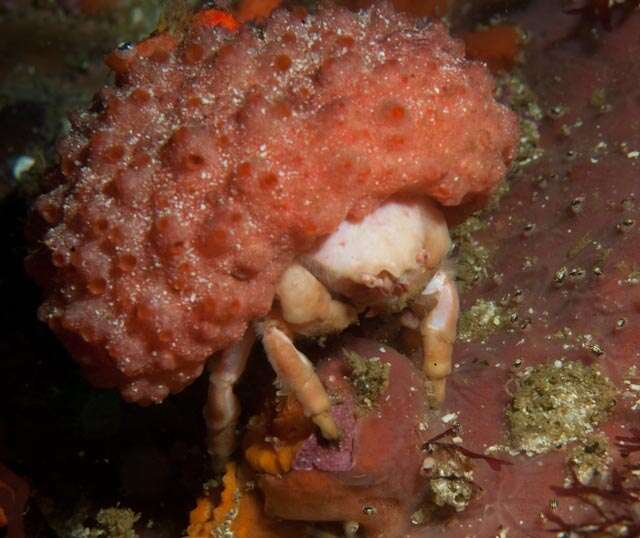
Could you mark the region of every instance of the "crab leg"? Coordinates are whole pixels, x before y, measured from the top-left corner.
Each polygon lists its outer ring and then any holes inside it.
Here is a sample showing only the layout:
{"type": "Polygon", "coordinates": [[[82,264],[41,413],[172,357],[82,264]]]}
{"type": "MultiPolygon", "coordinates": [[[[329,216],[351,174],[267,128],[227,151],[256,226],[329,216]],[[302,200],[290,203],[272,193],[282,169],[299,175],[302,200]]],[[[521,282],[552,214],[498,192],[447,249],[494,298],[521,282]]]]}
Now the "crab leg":
{"type": "Polygon", "coordinates": [[[208,436],[208,452],[217,464],[224,464],[235,448],[236,442],[236,426],[241,409],[240,404],[233,390],[235,385],[245,369],[248,357],[256,337],[253,328],[249,328],[240,341],[223,351],[221,355],[212,358],[209,363],[209,384],[207,401],[204,410],[208,436]]]}
{"type": "Polygon", "coordinates": [[[432,382],[436,404],[442,403],[445,396],[446,377],[450,374],[452,367],[452,350],[456,335],[456,331],[459,313],[459,299],[456,285],[450,272],[439,270],[434,276],[422,293],[422,295],[435,295],[437,299],[436,306],[421,320],[420,329],[423,345],[423,371],[432,382]]]}
{"type": "Polygon", "coordinates": [[[331,403],[329,397],[312,364],[306,356],[297,350],[289,337],[279,328],[274,321],[268,321],[264,324],[263,333],[263,343],[267,356],[279,379],[295,396],[301,404],[306,415],[310,417],[319,428],[326,439],[333,440],[340,438],[340,432],[331,414],[331,403]]]}

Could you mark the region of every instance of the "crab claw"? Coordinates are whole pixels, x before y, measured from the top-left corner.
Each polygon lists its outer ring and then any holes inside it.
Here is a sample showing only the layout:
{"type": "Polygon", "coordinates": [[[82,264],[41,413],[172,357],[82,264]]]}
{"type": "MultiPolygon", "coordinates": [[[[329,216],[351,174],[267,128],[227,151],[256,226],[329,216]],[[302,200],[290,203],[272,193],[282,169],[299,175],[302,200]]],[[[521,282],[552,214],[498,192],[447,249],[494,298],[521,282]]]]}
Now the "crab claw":
{"type": "Polygon", "coordinates": [[[302,405],[305,412],[320,429],[324,438],[328,440],[336,440],[340,438],[340,432],[330,412],[331,404],[329,397],[312,364],[306,356],[296,349],[290,338],[272,322],[264,324],[263,333],[263,344],[269,360],[279,379],[286,387],[293,392],[298,400],[302,405]]]}

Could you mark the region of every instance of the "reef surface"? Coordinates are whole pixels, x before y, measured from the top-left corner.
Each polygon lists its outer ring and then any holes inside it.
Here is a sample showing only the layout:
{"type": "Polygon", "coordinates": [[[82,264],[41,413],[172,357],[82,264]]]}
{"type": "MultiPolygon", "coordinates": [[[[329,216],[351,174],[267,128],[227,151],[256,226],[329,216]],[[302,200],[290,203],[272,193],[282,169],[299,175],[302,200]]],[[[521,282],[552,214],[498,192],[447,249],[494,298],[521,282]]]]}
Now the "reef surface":
{"type": "MultiPolygon", "coordinates": [[[[634,459],[623,459],[614,437],[631,436],[630,427],[637,423],[637,375],[640,311],[637,178],[640,155],[640,101],[635,81],[639,80],[640,14],[634,12],[607,32],[598,21],[562,12],[554,2],[531,2],[502,16],[502,22],[518,24],[528,35],[523,64],[501,79],[500,88],[515,102],[526,127],[521,142],[522,160],[498,204],[462,225],[456,236],[464,315],[447,402],[440,417],[429,422],[434,435],[458,421],[464,447],[512,462],[496,471],[482,462],[475,463],[473,481],[481,489],[468,505],[445,523],[415,528],[413,537],[554,537],[561,525],[547,516],[557,516],[572,524],[602,524],[601,514],[578,498],[561,495],[574,470],[579,480],[599,486],[599,476],[634,459]],[[507,412],[522,381],[537,366],[593,365],[616,387],[615,408],[608,409],[609,393],[588,385],[606,398],[595,403],[597,422],[588,421],[593,432],[582,439],[531,457],[512,448],[507,412]]],[[[9,167],[3,167],[2,250],[8,254],[2,268],[0,283],[6,301],[1,324],[0,396],[5,413],[0,416],[0,457],[14,472],[28,479],[32,490],[25,523],[28,537],[68,536],[107,531],[111,507],[133,508],[121,514],[139,536],[158,538],[179,536],[208,471],[200,413],[205,388],[200,382],[155,408],[143,409],[122,402],[114,392],[90,390],[55,339],[34,317],[39,294],[22,273],[25,204],[9,167]]],[[[19,109],[3,104],[2,134],[12,167],[17,148],[28,153],[29,145],[17,145],[17,139],[50,140],[35,128],[40,123],[19,111],[30,110],[23,102],[19,109]]],[[[608,506],[624,514],[623,496],[612,495],[608,506]]],[[[96,81],[71,77],[71,85],[79,80],[95,91],[96,81]]]]}
{"type": "MultiPolygon", "coordinates": [[[[474,482],[483,489],[477,500],[439,532],[418,530],[415,536],[478,536],[539,537],[572,530],[607,529],[606,518],[592,505],[563,487],[576,480],[569,464],[571,447],[602,446],[603,440],[590,437],[590,429],[604,433],[608,456],[589,459],[592,473],[608,460],[608,472],[632,461],[622,458],[615,437],[630,435],[638,420],[635,372],[640,356],[640,306],[638,230],[638,177],[640,162],[640,95],[634,82],[640,74],[639,51],[640,14],[636,12],[609,31],[573,15],[551,10],[546,2],[535,2],[510,17],[530,36],[521,73],[535,99],[541,156],[516,174],[496,210],[483,214],[470,236],[484,254],[474,280],[463,295],[463,315],[471,329],[457,345],[445,413],[456,413],[464,443],[515,463],[496,472],[485,466],[477,466],[474,482]],[[545,454],[512,456],[518,452],[507,410],[514,416],[513,399],[526,398],[520,390],[526,376],[546,371],[552,377],[538,378],[539,388],[572,364],[591,365],[616,386],[615,407],[608,418],[593,422],[575,415],[563,415],[564,432],[554,431],[553,412],[561,412],[562,403],[593,390],[594,398],[573,401],[574,410],[611,408],[612,393],[585,368],[578,384],[564,376],[552,405],[544,404],[550,415],[532,413],[515,429],[521,433],[531,426],[538,427],[537,442],[547,443],[545,454]],[[567,435],[575,426],[583,437],[563,450],[555,449],[567,445],[556,435],[567,435]]],[[[610,483],[603,489],[614,492],[602,507],[608,518],[624,514],[630,524],[624,493],[610,483]]],[[[529,411],[537,405],[529,400],[529,411]]]]}

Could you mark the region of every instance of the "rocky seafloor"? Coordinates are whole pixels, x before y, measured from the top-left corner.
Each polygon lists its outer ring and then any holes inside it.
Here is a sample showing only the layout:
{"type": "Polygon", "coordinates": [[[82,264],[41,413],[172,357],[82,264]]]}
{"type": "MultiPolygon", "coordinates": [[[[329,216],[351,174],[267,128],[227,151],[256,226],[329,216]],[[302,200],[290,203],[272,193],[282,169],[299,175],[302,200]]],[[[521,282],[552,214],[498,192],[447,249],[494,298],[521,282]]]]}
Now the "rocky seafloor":
{"type": "MultiPolygon", "coordinates": [[[[620,448],[618,437],[631,437],[638,422],[640,378],[633,368],[639,363],[640,284],[639,213],[640,145],[640,12],[617,14],[609,25],[585,11],[566,13],[558,3],[540,0],[485,14],[485,19],[517,25],[527,38],[519,64],[499,77],[500,92],[519,112],[523,121],[522,154],[501,197],[455,230],[463,312],[448,396],[441,413],[429,424],[435,435],[457,422],[463,447],[511,462],[497,470],[481,461],[474,462],[474,497],[465,509],[436,525],[415,528],[415,537],[542,537],[574,532],[576,536],[638,536],[632,484],[611,478],[631,471],[635,454],[620,448]]],[[[35,318],[39,293],[23,274],[22,259],[27,250],[22,234],[29,199],[37,189],[38,172],[53,158],[53,139],[64,126],[64,112],[87,101],[107,77],[98,58],[121,40],[136,38],[155,25],[153,9],[131,17],[134,9],[91,19],[44,5],[5,5],[0,15],[0,45],[12,54],[0,58],[0,140],[2,249],[0,331],[0,462],[0,479],[10,487],[0,489],[0,500],[9,519],[8,536],[21,537],[20,511],[26,536],[180,536],[187,524],[187,514],[209,476],[200,409],[206,385],[201,381],[159,406],[145,409],[123,403],[115,393],[90,389],[52,335],[35,318]]]]}

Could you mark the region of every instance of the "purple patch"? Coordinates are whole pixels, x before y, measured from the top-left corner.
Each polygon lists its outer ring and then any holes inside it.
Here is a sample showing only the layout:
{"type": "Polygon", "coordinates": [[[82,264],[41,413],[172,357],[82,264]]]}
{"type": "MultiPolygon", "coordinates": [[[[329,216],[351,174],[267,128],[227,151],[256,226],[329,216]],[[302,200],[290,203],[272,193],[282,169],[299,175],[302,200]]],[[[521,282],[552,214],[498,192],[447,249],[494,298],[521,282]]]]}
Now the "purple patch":
{"type": "Polygon", "coordinates": [[[318,437],[315,433],[308,437],[297,454],[293,464],[293,470],[310,470],[315,469],[330,472],[348,471],[353,468],[352,452],[356,420],[353,413],[353,405],[341,404],[332,406],[332,415],[341,431],[343,436],[338,445],[319,442],[318,437]]]}

